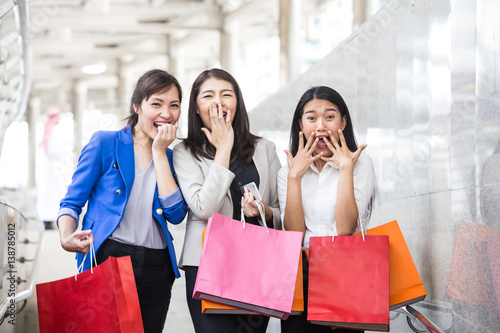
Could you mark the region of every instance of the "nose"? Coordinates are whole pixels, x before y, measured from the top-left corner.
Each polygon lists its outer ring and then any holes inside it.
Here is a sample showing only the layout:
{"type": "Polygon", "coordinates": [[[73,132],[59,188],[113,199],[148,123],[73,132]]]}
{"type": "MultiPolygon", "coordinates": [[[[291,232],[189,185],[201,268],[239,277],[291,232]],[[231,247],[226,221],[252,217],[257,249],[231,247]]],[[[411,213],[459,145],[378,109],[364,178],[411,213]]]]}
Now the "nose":
{"type": "Polygon", "coordinates": [[[324,119],[319,119],[319,122],[318,120],[317,125],[316,132],[322,132],[326,131],[326,127],[324,123],[324,119]]]}
{"type": "Polygon", "coordinates": [[[171,119],[172,115],[168,107],[169,106],[165,106],[163,109],[162,107],[161,116],[167,120],[171,119]]]}
{"type": "Polygon", "coordinates": [[[220,95],[216,95],[214,99],[214,102],[217,104],[224,105],[223,99],[222,99],[220,95]]]}

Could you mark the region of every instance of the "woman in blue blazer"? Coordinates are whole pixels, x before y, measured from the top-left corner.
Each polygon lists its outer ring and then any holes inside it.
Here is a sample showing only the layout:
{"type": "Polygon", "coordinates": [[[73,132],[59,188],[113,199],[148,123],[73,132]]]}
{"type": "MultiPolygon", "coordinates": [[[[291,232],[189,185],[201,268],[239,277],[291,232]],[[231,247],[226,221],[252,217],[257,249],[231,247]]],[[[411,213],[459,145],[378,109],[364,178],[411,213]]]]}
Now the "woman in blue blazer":
{"type": "MultiPolygon", "coordinates": [[[[82,151],[77,166],[66,195],[61,202],[58,217],[61,245],[67,251],[76,252],[78,267],[89,250],[92,238],[99,264],[109,257],[131,256],[145,332],[162,332],[170,300],[172,286],[176,277],[180,277],[173,245],[167,222],[177,224],[182,222],[187,212],[187,206],[177,185],[172,162],[172,150],[167,148],[175,139],[182,95],[180,84],[171,74],[161,70],[151,70],[139,78],[132,97],[127,126],[119,131],[97,131],[82,151]],[[87,210],[83,219],[82,231],[77,230],[79,216],[87,203],[87,210]]],[[[84,269],[90,268],[90,255],[83,264],[84,269]]]]}

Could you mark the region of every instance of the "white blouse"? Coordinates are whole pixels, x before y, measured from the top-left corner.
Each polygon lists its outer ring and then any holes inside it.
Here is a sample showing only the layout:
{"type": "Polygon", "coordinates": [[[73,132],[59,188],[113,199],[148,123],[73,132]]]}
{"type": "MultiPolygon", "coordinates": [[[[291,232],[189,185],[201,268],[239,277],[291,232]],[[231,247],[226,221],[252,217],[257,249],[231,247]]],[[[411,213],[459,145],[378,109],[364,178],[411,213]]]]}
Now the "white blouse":
{"type": "MultiPolygon", "coordinates": [[[[303,250],[309,249],[309,238],[315,236],[333,236],[338,235],[335,220],[339,175],[339,167],[333,162],[328,162],[320,173],[313,163],[301,179],[302,200],[306,230],[303,245],[303,250]]],[[[371,208],[371,203],[375,190],[375,176],[371,158],[365,153],[361,153],[354,167],[353,173],[354,187],[354,194],[359,214],[359,219],[368,219],[371,208]]],[[[280,170],[278,174],[278,194],[282,221],[284,221],[285,208],[286,208],[288,165],[284,165],[280,170]]],[[[358,226],[355,232],[360,231],[358,226]]]]}

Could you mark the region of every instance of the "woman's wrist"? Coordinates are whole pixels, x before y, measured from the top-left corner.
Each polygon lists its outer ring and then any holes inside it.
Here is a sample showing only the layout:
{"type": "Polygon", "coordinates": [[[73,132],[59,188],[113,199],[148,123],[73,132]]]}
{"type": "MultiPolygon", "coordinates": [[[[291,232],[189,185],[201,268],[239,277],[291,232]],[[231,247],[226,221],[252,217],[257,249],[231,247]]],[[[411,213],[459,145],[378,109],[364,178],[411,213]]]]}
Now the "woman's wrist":
{"type": "Polygon", "coordinates": [[[231,149],[227,149],[221,148],[223,149],[216,148],[216,152],[214,157],[214,161],[224,166],[225,168],[229,169],[229,166],[231,154],[231,149]]]}
{"type": "Polygon", "coordinates": [[[288,184],[292,183],[296,183],[300,184],[302,176],[302,175],[299,174],[294,172],[289,172],[287,177],[288,179],[288,184]]]}
{"type": "Polygon", "coordinates": [[[261,202],[264,204],[265,214],[266,221],[273,222],[273,212],[272,208],[267,205],[264,201],[261,202]]]}

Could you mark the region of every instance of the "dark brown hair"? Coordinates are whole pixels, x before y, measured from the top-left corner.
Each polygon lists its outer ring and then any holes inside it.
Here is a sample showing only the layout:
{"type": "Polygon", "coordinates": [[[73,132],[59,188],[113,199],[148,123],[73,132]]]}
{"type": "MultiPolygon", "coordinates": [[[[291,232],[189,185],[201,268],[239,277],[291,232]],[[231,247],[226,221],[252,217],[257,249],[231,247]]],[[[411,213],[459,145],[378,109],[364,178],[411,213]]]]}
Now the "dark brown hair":
{"type": "Polygon", "coordinates": [[[344,100],[340,94],[332,88],[324,86],[317,86],[310,88],[303,94],[298,103],[294,113],[290,135],[290,150],[293,156],[295,156],[298,150],[299,146],[300,121],[303,115],[305,105],[311,100],[316,99],[326,100],[337,106],[341,114],[343,120],[345,116],[346,125],[343,131],[347,146],[350,151],[356,151],[358,147],[357,146],[349,111],[347,106],[344,100]]]}
{"type": "Polygon", "coordinates": [[[153,69],[142,75],[138,80],[131,98],[129,114],[126,120],[132,131],[138,122],[138,115],[134,109],[134,105],[139,108],[144,99],[148,100],[152,95],[168,91],[173,86],[175,86],[178,92],[179,98],[179,104],[182,100],[182,92],[180,84],[174,76],[163,70],[157,69],[153,69]]]}
{"type": "Polygon", "coordinates": [[[232,75],[221,69],[213,68],[204,71],[197,77],[192,86],[189,102],[188,115],[188,134],[184,142],[187,147],[196,159],[204,158],[213,159],[215,155],[215,149],[201,129],[204,125],[200,115],[197,112],[197,98],[200,92],[200,88],[203,83],[210,78],[213,78],[226,81],[231,83],[237,99],[236,110],[234,110],[234,118],[232,124],[234,132],[234,141],[230,160],[234,160],[238,157],[246,164],[250,162],[253,156],[255,150],[255,146],[260,137],[253,135],[249,129],[249,120],[240,88],[237,82],[232,75]]]}

